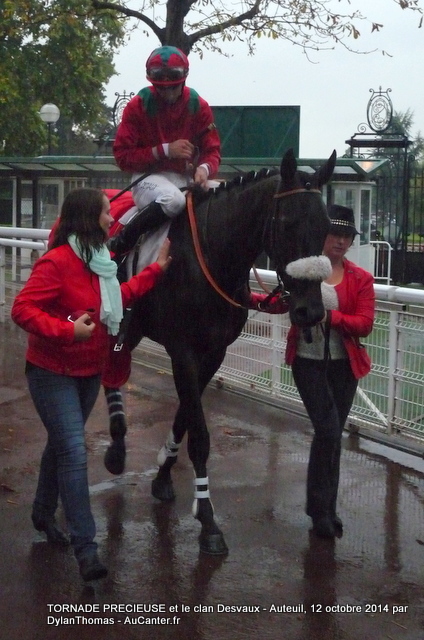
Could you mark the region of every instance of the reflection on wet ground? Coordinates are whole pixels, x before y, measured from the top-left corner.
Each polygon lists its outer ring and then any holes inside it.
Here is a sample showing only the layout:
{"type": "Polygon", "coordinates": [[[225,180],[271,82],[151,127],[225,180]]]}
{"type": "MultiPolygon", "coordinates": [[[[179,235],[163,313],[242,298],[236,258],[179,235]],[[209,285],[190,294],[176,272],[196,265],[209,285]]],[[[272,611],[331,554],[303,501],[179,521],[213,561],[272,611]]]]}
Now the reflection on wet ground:
{"type": "Polygon", "coordinates": [[[177,404],[171,377],[151,368],[136,366],[125,396],[129,423],[127,468],[123,476],[113,477],[103,467],[103,456],[108,444],[107,410],[101,396],[87,427],[92,505],[98,529],[99,553],[109,569],[109,577],[95,584],[83,585],[70,549],[52,549],[31,527],[29,516],[44,434],[27,393],[23,373],[23,334],[8,326],[1,336],[0,375],[0,528],[1,560],[0,637],[9,640],[159,640],[163,638],[201,640],[283,639],[288,640],[345,640],[372,639],[415,640],[424,637],[424,597],[423,574],[424,546],[424,461],[350,435],[344,438],[339,510],[345,525],[344,537],[333,542],[315,539],[304,511],[305,477],[311,431],[307,420],[212,387],[205,392],[204,406],[211,433],[211,452],[208,468],[216,516],[230,550],[227,557],[210,557],[198,553],[199,524],[191,517],[192,489],[192,466],[183,447],[173,474],[177,498],[172,504],[159,504],[150,496],[150,485],[156,471],[156,455],[168,432],[177,404]],[[69,612],[69,604],[80,611],[69,612]]]}

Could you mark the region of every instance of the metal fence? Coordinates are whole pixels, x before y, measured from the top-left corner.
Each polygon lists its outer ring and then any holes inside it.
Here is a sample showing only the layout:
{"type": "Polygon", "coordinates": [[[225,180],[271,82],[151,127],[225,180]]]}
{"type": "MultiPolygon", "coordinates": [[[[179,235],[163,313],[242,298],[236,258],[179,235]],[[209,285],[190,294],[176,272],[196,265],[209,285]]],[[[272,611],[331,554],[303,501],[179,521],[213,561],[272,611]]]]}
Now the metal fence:
{"type": "MultiPolygon", "coordinates": [[[[411,154],[405,159],[403,150],[400,157],[390,153],[390,162],[383,167],[376,177],[376,187],[373,219],[374,231],[376,238],[388,242],[393,249],[392,256],[393,267],[392,276],[397,283],[409,283],[413,282],[424,284],[424,163],[415,162],[411,154]]],[[[389,157],[385,153],[382,157],[389,157]]]]}
{"type": "MultiPolygon", "coordinates": [[[[424,290],[376,284],[377,314],[373,332],[364,342],[368,348],[373,364],[371,373],[361,380],[349,418],[349,428],[382,442],[416,453],[424,454],[424,290]]],[[[292,378],[290,368],[284,364],[284,353],[289,322],[286,315],[273,315],[252,311],[240,337],[229,347],[224,361],[214,378],[215,383],[295,411],[302,411],[303,407],[292,378]]],[[[47,235],[46,230],[18,230],[26,237],[34,237],[39,239],[31,248],[29,241],[10,240],[12,233],[19,234],[17,230],[0,228],[0,322],[8,319],[13,298],[27,277],[38,252],[44,250],[43,240],[47,235]],[[13,247],[6,252],[6,245],[13,247]],[[2,239],[6,233],[9,239],[2,239]]],[[[169,367],[169,361],[163,347],[144,338],[134,355],[135,361],[159,363],[162,367],[169,367]]],[[[259,269],[260,278],[271,287],[275,282],[275,273],[259,269]]],[[[252,281],[252,289],[258,286],[252,281]]]]}

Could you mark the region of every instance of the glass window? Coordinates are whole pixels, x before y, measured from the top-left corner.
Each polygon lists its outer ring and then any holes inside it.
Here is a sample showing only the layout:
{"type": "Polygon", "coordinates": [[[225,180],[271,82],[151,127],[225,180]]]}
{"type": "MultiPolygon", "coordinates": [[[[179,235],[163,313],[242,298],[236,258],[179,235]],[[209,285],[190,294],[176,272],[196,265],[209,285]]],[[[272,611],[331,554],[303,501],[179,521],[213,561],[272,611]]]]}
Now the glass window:
{"type": "Polygon", "coordinates": [[[59,184],[39,184],[40,200],[40,224],[41,228],[48,229],[52,227],[59,214],[59,184]]]}
{"type": "Polygon", "coordinates": [[[13,184],[12,180],[8,179],[0,179],[0,225],[4,226],[7,225],[12,225],[13,221],[13,184]]]}
{"type": "Polygon", "coordinates": [[[334,186],[333,190],[334,196],[334,203],[339,205],[349,207],[355,210],[355,190],[347,188],[340,187],[334,186]]]}

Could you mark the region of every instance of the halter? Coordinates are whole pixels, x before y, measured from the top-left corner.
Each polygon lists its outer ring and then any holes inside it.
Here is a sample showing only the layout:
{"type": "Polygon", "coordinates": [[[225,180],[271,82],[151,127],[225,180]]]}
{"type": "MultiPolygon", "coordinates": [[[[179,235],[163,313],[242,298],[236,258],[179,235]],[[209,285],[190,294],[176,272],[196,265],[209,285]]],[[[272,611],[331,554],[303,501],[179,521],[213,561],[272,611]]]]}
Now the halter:
{"type": "MultiPolygon", "coordinates": [[[[319,193],[321,196],[321,189],[312,189],[312,186],[310,182],[307,182],[304,187],[297,187],[288,191],[280,191],[274,194],[274,199],[285,198],[286,196],[290,196],[294,195],[298,193],[319,193]]],[[[284,283],[277,270],[277,280],[278,284],[275,290],[284,291],[283,298],[287,298],[290,296],[290,292],[284,289],[284,283]]],[[[275,224],[277,211],[275,208],[271,220],[271,227],[270,231],[271,235],[271,242],[275,241],[275,224]]],[[[274,291],[269,294],[264,302],[264,303],[269,301],[274,293],[274,291]]]]}

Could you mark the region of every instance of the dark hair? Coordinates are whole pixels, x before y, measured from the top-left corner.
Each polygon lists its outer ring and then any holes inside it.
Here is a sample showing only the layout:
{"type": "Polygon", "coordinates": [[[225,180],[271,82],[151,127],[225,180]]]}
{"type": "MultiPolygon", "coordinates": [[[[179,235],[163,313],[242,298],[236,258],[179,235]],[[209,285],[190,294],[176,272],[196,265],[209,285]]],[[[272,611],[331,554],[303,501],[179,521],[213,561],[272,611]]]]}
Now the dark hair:
{"type": "Polygon", "coordinates": [[[105,234],[99,223],[99,218],[103,207],[105,195],[101,190],[93,188],[79,188],[68,193],[62,205],[58,226],[56,227],[54,238],[50,248],[52,249],[67,243],[69,235],[76,234],[77,239],[81,248],[83,260],[88,264],[92,256],[92,249],[99,249],[106,242],[105,234]]]}

